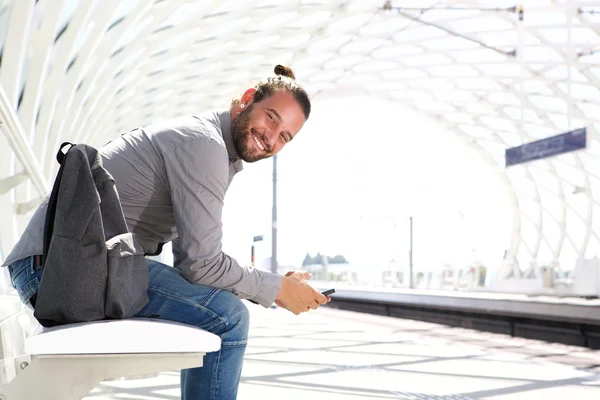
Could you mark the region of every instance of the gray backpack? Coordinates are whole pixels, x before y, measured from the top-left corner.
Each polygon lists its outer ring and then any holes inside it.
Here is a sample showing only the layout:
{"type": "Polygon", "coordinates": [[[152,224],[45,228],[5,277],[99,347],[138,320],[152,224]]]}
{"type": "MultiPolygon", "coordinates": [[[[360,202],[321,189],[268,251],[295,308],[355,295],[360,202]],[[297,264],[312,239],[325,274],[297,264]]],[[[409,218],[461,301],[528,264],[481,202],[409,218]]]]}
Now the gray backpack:
{"type": "Polygon", "coordinates": [[[44,244],[43,248],[44,266],[40,287],[35,300],[35,317],[45,327],[71,323],[106,319],[133,317],[148,301],[147,293],[149,278],[143,249],[128,230],[113,177],[102,165],[102,158],[95,148],[82,144],[62,143],[57,156],[60,167],[49,200],[44,229],[44,244]],[[62,150],[67,144],[71,146],[65,154],[62,150]]]}

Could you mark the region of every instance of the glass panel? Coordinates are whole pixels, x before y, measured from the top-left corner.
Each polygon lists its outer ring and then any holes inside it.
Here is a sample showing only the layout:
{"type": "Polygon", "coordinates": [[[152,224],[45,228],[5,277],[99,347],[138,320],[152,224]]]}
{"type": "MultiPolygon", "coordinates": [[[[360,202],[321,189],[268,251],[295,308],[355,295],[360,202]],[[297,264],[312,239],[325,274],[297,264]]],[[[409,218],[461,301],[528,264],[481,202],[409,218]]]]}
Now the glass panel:
{"type": "Polygon", "coordinates": [[[465,106],[465,111],[471,114],[478,114],[495,115],[496,113],[495,109],[490,105],[485,103],[475,103],[469,104],[465,106]]]}
{"type": "MultiPolygon", "coordinates": [[[[571,43],[575,45],[587,45],[600,44],[600,39],[594,30],[587,27],[571,27],[571,43]]],[[[538,29],[539,34],[547,40],[554,43],[561,44],[568,44],[568,32],[566,28],[552,28],[550,29],[538,29]]]]}
{"type": "Polygon", "coordinates": [[[557,175],[572,185],[583,186],[583,177],[584,171],[578,168],[569,165],[557,158],[554,158],[552,162],[556,169],[557,175]]]}
{"type": "Polygon", "coordinates": [[[590,187],[592,197],[598,201],[600,198],[600,179],[589,175],[588,179],[590,187]]]}
{"type": "Polygon", "coordinates": [[[410,67],[414,67],[430,65],[451,64],[453,60],[449,57],[441,54],[426,54],[406,57],[402,60],[403,64],[404,64],[410,67]]]}
{"type": "Polygon", "coordinates": [[[478,101],[478,99],[473,93],[466,91],[450,90],[445,91],[441,91],[435,94],[437,99],[448,102],[456,104],[465,103],[470,103],[478,101]]]}
{"type": "Polygon", "coordinates": [[[585,122],[583,120],[576,118],[569,119],[566,114],[566,109],[564,112],[565,114],[560,114],[548,112],[547,116],[548,118],[556,128],[555,134],[561,133],[574,128],[575,127],[585,126],[585,122]]]}
{"type": "Polygon", "coordinates": [[[355,91],[362,91],[361,86],[369,84],[380,81],[380,78],[375,76],[369,76],[361,75],[363,76],[355,75],[349,75],[341,78],[337,83],[340,85],[345,85],[354,86],[355,91]]]}
{"type": "Polygon", "coordinates": [[[600,157],[600,144],[596,138],[592,138],[592,140],[589,140],[590,136],[588,132],[588,146],[586,150],[585,151],[581,151],[582,154],[588,154],[593,157],[600,157]]]}
{"type": "Polygon", "coordinates": [[[404,99],[408,100],[423,99],[431,99],[431,94],[424,91],[410,90],[404,90],[400,91],[392,91],[391,96],[392,98],[400,100],[404,99]]]}
{"type": "MultiPolygon", "coordinates": [[[[460,112],[455,112],[453,113],[447,113],[443,115],[444,118],[449,121],[458,124],[473,124],[474,122],[471,116],[468,114],[460,112]]],[[[472,126],[470,125],[464,125],[467,126],[472,126]]]]}
{"type": "Polygon", "coordinates": [[[567,103],[563,100],[555,97],[545,96],[529,95],[528,100],[536,106],[541,109],[555,112],[564,113],[566,114],[567,110],[567,103]]]}
{"type": "Polygon", "coordinates": [[[324,52],[320,53],[315,52],[308,57],[295,61],[294,66],[298,69],[305,69],[309,67],[317,67],[314,71],[321,71],[323,64],[329,60],[335,58],[329,53],[324,52]]]}
{"type": "MultiPolygon", "coordinates": [[[[519,118],[520,120],[521,103],[520,99],[512,93],[505,93],[502,92],[498,93],[494,93],[490,95],[489,102],[494,103],[506,105],[519,106],[518,110],[519,114],[519,118]]],[[[511,110],[516,109],[513,107],[506,107],[504,111],[508,114],[507,109],[511,110]]],[[[509,114],[512,118],[517,119],[514,115],[509,114]]]]}
{"type": "Polygon", "coordinates": [[[292,29],[300,29],[305,30],[311,28],[315,25],[320,25],[329,20],[332,15],[332,11],[318,11],[313,13],[306,17],[299,18],[293,21],[290,21],[289,26],[292,29]]]}
{"type": "Polygon", "coordinates": [[[470,136],[474,136],[480,138],[491,138],[492,136],[492,131],[486,128],[480,127],[482,126],[460,124],[462,125],[459,125],[460,130],[464,132],[468,135],[470,136]]]}
{"type": "Polygon", "coordinates": [[[538,266],[540,265],[549,264],[553,261],[554,257],[554,253],[548,243],[544,240],[543,239],[539,246],[538,253],[536,259],[538,266]]]}
{"type": "Polygon", "coordinates": [[[2,54],[10,20],[12,4],[12,0],[0,0],[0,54],[2,54]]]}
{"type": "Polygon", "coordinates": [[[458,78],[460,79],[454,79],[458,88],[464,89],[477,90],[477,91],[484,90],[495,91],[499,90],[503,90],[502,86],[495,81],[491,79],[487,78],[458,78]]]}
{"type": "Polygon", "coordinates": [[[495,51],[489,49],[481,48],[476,50],[450,51],[449,53],[453,58],[456,62],[465,64],[482,62],[483,63],[488,63],[492,62],[503,63],[507,61],[508,57],[495,51]]]}
{"type": "MultiPolygon", "coordinates": [[[[353,36],[349,35],[338,35],[334,36],[330,36],[312,44],[308,48],[308,52],[310,53],[322,51],[335,51],[345,44],[352,40],[353,36]]],[[[330,57],[332,55],[327,55],[330,57]]]]}
{"type": "Polygon", "coordinates": [[[383,81],[381,82],[373,83],[369,85],[366,89],[373,92],[377,92],[381,91],[387,94],[391,91],[399,91],[404,90],[407,88],[406,84],[396,81],[383,81]]]}
{"type": "MultiPolygon", "coordinates": [[[[354,63],[358,64],[351,69],[357,73],[373,73],[380,72],[388,70],[397,70],[399,66],[397,63],[389,61],[364,61],[361,63],[354,63]]],[[[347,68],[350,68],[352,64],[347,68]]]]}
{"type": "Polygon", "coordinates": [[[473,68],[469,66],[461,65],[449,65],[445,66],[435,66],[427,67],[427,71],[433,76],[456,77],[475,77],[479,76],[479,72],[473,68]]]}
{"type": "Polygon", "coordinates": [[[559,258],[559,262],[561,267],[563,271],[569,271],[573,269],[576,261],[578,257],[578,252],[570,241],[565,240],[563,244],[559,258]]]}
{"type": "MultiPolygon", "coordinates": [[[[448,25],[454,30],[456,30],[462,33],[477,32],[512,30],[513,28],[513,24],[507,20],[491,15],[487,15],[482,13],[476,18],[449,21],[448,25]]],[[[487,34],[489,35],[502,36],[505,32],[499,33],[497,32],[487,34]]],[[[484,37],[484,41],[489,40],[489,37],[484,37]]]]}
{"type": "Polygon", "coordinates": [[[560,209],[560,200],[558,196],[560,195],[560,184],[557,177],[553,176],[546,170],[538,168],[529,168],[529,171],[538,185],[540,194],[544,208],[550,209],[556,212],[560,209]],[[555,204],[559,206],[559,208],[554,208],[555,204]],[[556,204],[553,202],[559,202],[556,204]]]}
{"type": "Polygon", "coordinates": [[[342,54],[359,54],[363,56],[370,53],[376,49],[382,47],[386,43],[385,39],[372,38],[370,39],[359,39],[355,38],[349,43],[343,46],[339,51],[342,54]]]}
{"type": "Polygon", "coordinates": [[[536,193],[527,193],[523,192],[522,188],[531,188],[527,190],[533,192],[534,192],[534,188],[531,187],[534,185],[519,185],[516,193],[518,201],[519,207],[522,213],[529,217],[530,221],[533,222],[538,223],[539,221],[540,206],[533,199],[531,195],[536,193]]]}
{"type": "Polygon", "coordinates": [[[310,78],[310,82],[328,82],[336,80],[343,76],[343,75],[345,71],[342,69],[333,69],[325,71],[319,74],[315,75],[314,75],[310,78]]]}
{"type": "Polygon", "coordinates": [[[565,56],[561,53],[550,47],[542,46],[528,46],[525,52],[523,57],[526,63],[546,62],[544,63],[552,62],[565,62],[565,56]]]}
{"type": "MultiPolygon", "coordinates": [[[[526,22],[527,26],[539,26],[558,25],[562,25],[566,24],[567,17],[564,13],[564,9],[560,9],[557,7],[553,7],[548,4],[544,5],[547,10],[551,7],[553,12],[549,11],[540,10],[532,9],[532,12],[528,12],[526,22]]],[[[528,6],[528,11],[530,7],[528,6]]]]}
{"type": "Polygon", "coordinates": [[[542,211],[542,233],[544,237],[547,241],[549,245],[553,250],[557,248],[559,240],[560,234],[561,229],[557,220],[560,218],[560,215],[553,215],[547,211],[542,211]]]}
{"type": "Polygon", "coordinates": [[[311,38],[311,34],[299,34],[289,38],[282,38],[277,42],[277,46],[284,48],[294,48],[299,47],[301,48],[306,46],[310,42],[311,38]]]}
{"type": "MultiPolygon", "coordinates": [[[[373,21],[367,24],[361,28],[359,34],[365,36],[384,37],[388,37],[405,28],[411,24],[410,20],[399,19],[395,16],[384,16],[380,15],[373,21]]],[[[369,0],[365,3],[368,3],[367,7],[372,11],[373,7],[373,1],[369,0]]]]}
{"type": "Polygon", "coordinates": [[[263,34],[267,32],[275,31],[287,26],[288,23],[292,21],[297,17],[298,13],[294,11],[289,12],[279,12],[275,15],[262,19],[259,24],[254,24],[251,29],[254,34],[254,30],[258,31],[263,34]]]}
{"type": "MultiPolygon", "coordinates": [[[[235,47],[235,51],[246,52],[252,52],[261,51],[268,48],[272,45],[276,44],[280,36],[275,34],[262,37],[258,37],[252,40],[246,41],[239,43],[231,42],[234,43],[231,47],[235,47]]],[[[218,53],[223,54],[223,51],[218,53]]],[[[207,56],[206,53],[202,55],[207,56]]]]}
{"type": "Polygon", "coordinates": [[[481,69],[485,76],[510,77],[521,77],[521,67],[517,64],[493,63],[487,64],[483,63],[475,65],[475,67],[481,69]]]}
{"type": "Polygon", "coordinates": [[[580,193],[571,185],[563,183],[563,189],[565,192],[565,200],[570,208],[579,214],[583,218],[587,218],[588,209],[590,201],[589,197],[584,193],[580,193]]]}
{"type": "Polygon", "coordinates": [[[411,27],[411,29],[407,29],[400,32],[394,35],[394,40],[400,43],[418,43],[426,39],[433,38],[445,37],[447,34],[439,29],[434,27],[428,26],[419,26],[415,27],[411,27]]]}
{"type": "Polygon", "coordinates": [[[585,258],[590,259],[595,257],[600,258],[600,242],[596,236],[592,235],[588,243],[585,253],[585,258]]]}
{"type": "Polygon", "coordinates": [[[334,22],[330,23],[326,31],[326,35],[338,35],[344,33],[352,33],[364,25],[373,18],[373,13],[365,13],[351,16],[346,18],[338,19],[334,20],[334,22]]]}
{"type": "Polygon", "coordinates": [[[416,100],[414,103],[415,107],[421,110],[429,111],[433,111],[442,113],[455,111],[455,109],[447,103],[438,101],[426,100],[427,101],[420,100],[416,100]]]}
{"type": "MultiPolygon", "coordinates": [[[[593,118],[595,119],[600,117],[600,105],[596,104],[586,103],[577,103],[576,106],[589,118],[593,118]]],[[[591,90],[588,94],[594,98],[592,99],[600,99],[600,91],[596,88],[591,88],[590,86],[591,90]],[[593,91],[593,96],[592,94],[593,91]]],[[[588,136],[589,138],[589,131],[588,136]]]]}
{"type": "Polygon", "coordinates": [[[524,130],[531,138],[536,139],[540,139],[545,138],[557,133],[555,129],[544,126],[533,124],[524,124],[524,130]]]}
{"type": "Polygon", "coordinates": [[[477,143],[486,151],[492,154],[504,154],[505,150],[505,145],[504,145],[500,143],[482,140],[477,140],[477,143]]]}
{"type": "Polygon", "coordinates": [[[566,230],[567,235],[570,236],[574,243],[579,246],[583,243],[583,239],[585,234],[585,225],[583,221],[579,215],[569,208],[567,209],[566,230]]]}
{"type": "Polygon", "coordinates": [[[519,247],[517,255],[517,262],[518,262],[521,269],[525,269],[529,264],[532,259],[531,253],[530,252],[526,244],[522,242],[519,247]]]}
{"type": "MultiPolygon", "coordinates": [[[[568,74],[569,72],[566,66],[558,66],[547,71],[547,72],[543,75],[549,79],[557,81],[566,81],[568,78],[568,74]]],[[[571,72],[571,80],[577,82],[587,82],[587,78],[579,72],[576,67],[571,67],[570,74],[571,72]]]]}
{"type": "MultiPolygon", "coordinates": [[[[219,24],[212,25],[212,29],[208,31],[204,29],[201,30],[202,34],[202,38],[218,38],[225,37],[231,32],[235,32],[239,31],[248,25],[251,20],[250,16],[237,18],[228,20],[223,18],[219,22],[219,24]]],[[[200,52],[199,56],[203,56],[204,54],[200,52]]]]}
{"type": "Polygon", "coordinates": [[[490,128],[494,130],[509,132],[513,133],[518,132],[517,128],[509,119],[487,116],[480,117],[481,122],[490,128]]]}
{"type": "Polygon", "coordinates": [[[422,41],[421,45],[425,47],[427,51],[436,51],[455,50],[476,49],[480,47],[480,45],[476,43],[457,36],[444,37],[444,38],[422,41]]]}
{"type": "Polygon", "coordinates": [[[526,108],[527,109],[522,110],[521,107],[503,107],[502,109],[506,115],[507,115],[520,125],[521,125],[521,121],[539,124],[543,123],[542,119],[539,118],[537,113],[534,110],[526,108]],[[523,114],[521,117],[521,113],[523,114]]]}
{"type": "Polygon", "coordinates": [[[114,14],[112,19],[111,24],[115,21],[119,20],[126,16],[138,6],[142,0],[121,0],[117,9],[114,14]]]}
{"type": "Polygon", "coordinates": [[[519,261],[523,267],[523,261],[528,262],[532,258],[529,250],[533,250],[533,247],[537,239],[538,235],[537,230],[530,220],[526,218],[521,218],[521,232],[522,242],[528,250],[527,254],[527,258],[524,260],[519,259],[519,261]]]}
{"type": "Polygon", "coordinates": [[[407,44],[394,44],[393,46],[389,46],[383,47],[374,51],[372,55],[375,58],[391,58],[396,60],[400,57],[407,55],[419,54],[425,51],[421,48],[413,45],[407,44]]]}
{"type": "Polygon", "coordinates": [[[412,68],[400,68],[394,71],[385,71],[381,73],[382,77],[386,80],[394,80],[418,78],[423,78],[428,76],[427,73],[420,69],[412,68]]]}
{"type": "Polygon", "coordinates": [[[428,78],[426,79],[414,79],[409,82],[409,85],[415,88],[426,89],[448,90],[455,89],[450,81],[446,79],[436,78],[428,78]]]}

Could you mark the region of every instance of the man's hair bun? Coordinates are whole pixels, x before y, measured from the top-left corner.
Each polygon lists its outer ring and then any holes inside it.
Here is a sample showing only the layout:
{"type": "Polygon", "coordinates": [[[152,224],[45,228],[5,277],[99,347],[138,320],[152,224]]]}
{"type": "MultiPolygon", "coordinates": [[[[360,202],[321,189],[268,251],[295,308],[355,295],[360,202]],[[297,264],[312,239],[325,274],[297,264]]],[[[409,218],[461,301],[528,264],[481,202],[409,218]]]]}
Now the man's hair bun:
{"type": "Polygon", "coordinates": [[[279,76],[283,76],[288,77],[295,80],[295,76],[291,68],[288,67],[283,65],[276,65],[274,69],[275,74],[279,76]]]}

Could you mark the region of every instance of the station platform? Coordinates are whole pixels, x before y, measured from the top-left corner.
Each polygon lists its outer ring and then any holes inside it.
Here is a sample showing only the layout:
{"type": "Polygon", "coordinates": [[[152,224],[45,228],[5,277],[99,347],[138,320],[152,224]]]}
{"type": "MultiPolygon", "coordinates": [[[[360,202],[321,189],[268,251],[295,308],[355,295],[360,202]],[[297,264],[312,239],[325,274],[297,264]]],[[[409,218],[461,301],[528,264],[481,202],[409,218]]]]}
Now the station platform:
{"type": "Polygon", "coordinates": [[[453,309],[500,315],[505,315],[582,323],[600,323],[600,299],[591,299],[578,297],[554,296],[543,294],[532,295],[494,292],[486,291],[449,290],[389,288],[376,288],[347,286],[336,288],[336,298],[340,299],[375,302],[382,304],[428,307],[443,310],[453,309]]]}
{"type": "Polygon", "coordinates": [[[336,288],[335,301],[331,306],[342,309],[457,326],[521,337],[578,346],[600,349],[600,300],[571,297],[559,297],[547,295],[531,295],[476,291],[448,290],[427,290],[394,288],[342,287],[336,288]]]}
{"type": "MultiPolygon", "coordinates": [[[[329,306],[297,316],[279,308],[267,309],[249,303],[252,320],[249,340],[238,399],[339,399],[466,400],[470,399],[521,400],[574,398],[580,400],[600,399],[600,352],[595,350],[449,326],[335,309],[329,306]]],[[[105,382],[95,388],[85,400],[179,400],[179,373],[167,372],[150,379],[105,382]]]]}

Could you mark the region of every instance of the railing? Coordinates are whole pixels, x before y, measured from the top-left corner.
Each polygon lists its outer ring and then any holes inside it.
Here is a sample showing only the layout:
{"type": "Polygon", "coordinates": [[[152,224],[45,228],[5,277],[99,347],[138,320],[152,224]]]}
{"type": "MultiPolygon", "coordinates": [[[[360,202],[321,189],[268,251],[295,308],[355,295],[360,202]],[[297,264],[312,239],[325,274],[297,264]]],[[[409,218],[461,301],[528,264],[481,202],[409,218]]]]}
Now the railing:
{"type": "Polygon", "coordinates": [[[18,159],[25,169],[40,194],[49,192],[49,185],[35,156],[25,139],[24,130],[13,107],[10,102],[3,87],[0,84],[0,129],[5,135],[11,147],[18,159]]]}

